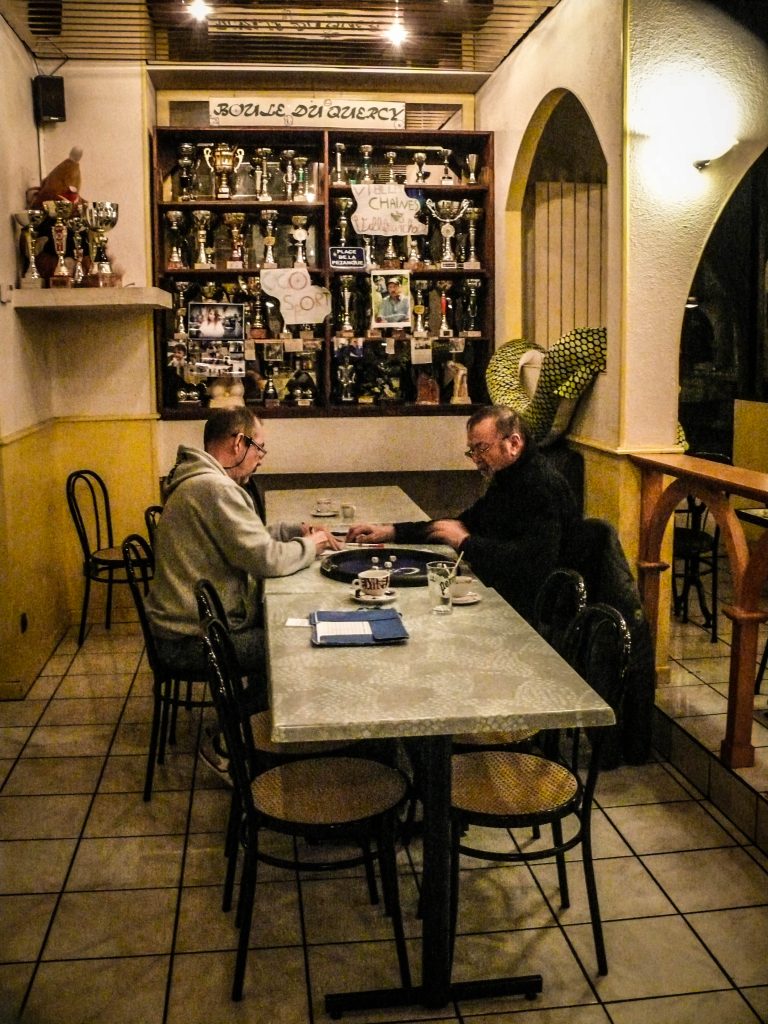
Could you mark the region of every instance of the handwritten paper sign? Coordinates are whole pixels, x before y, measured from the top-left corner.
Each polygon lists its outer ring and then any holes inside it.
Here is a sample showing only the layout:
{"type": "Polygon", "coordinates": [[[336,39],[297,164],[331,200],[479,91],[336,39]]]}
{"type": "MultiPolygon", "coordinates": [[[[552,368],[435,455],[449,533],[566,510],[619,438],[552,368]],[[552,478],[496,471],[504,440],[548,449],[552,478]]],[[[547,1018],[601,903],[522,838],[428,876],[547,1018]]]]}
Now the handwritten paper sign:
{"type": "Polygon", "coordinates": [[[227,97],[223,98],[209,98],[209,125],[216,127],[238,126],[301,127],[334,128],[345,127],[402,130],[405,126],[405,102],[315,98],[307,98],[227,97]]]}
{"type": "Polygon", "coordinates": [[[280,313],[286,325],[321,323],[331,312],[331,296],[329,290],[323,287],[313,285],[308,271],[300,266],[288,269],[261,269],[260,277],[263,290],[277,299],[280,305],[280,313]]]}
{"type": "Polygon", "coordinates": [[[407,194],[404,186],[394,183],[384,184],[353,184],[351,187],[357,206],[351,217],[351,222],[355,231],[362,236],[392,236],[427,235],[427,224],[417,219],[422,206],[418,199],[407,194]]]}

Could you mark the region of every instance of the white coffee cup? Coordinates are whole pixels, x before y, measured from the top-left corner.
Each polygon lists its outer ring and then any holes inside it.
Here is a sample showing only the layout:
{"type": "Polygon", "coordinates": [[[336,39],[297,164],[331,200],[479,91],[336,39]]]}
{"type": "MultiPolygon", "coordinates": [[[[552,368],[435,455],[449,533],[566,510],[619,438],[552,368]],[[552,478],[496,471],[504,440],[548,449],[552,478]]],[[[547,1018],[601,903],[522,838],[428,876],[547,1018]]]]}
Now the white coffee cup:
{"type": "Polygon", "coordinates": [[[381,569],[368,569],[360,572],[357,578],[354,580],[352,585],[355,596],[376,597],[380,597],[384,595],[389,588],[390,578],[390,574],[389,570],[381,569]]]}
{"type": "Polygon", "coordinates": [[[328,514],[334,509],[330,498],[317,498],[315,506],[315,510],[317,513],[328,514]]]}
{"type": "Polygon", "coordinates": [[[456,576],[451,584],[452,596],[454,601],[465,599],[475,589],[476,581],[472,576],[456,576]]]}

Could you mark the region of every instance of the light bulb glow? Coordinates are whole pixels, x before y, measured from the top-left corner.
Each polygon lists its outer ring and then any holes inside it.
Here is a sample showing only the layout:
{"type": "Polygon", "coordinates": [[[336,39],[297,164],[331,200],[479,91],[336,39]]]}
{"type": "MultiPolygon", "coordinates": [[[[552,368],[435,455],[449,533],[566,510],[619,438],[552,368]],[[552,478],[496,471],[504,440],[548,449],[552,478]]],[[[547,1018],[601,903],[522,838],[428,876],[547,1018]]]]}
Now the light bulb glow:
{"type": "Polygon", "coordinates": [[[189,13],[196,21],[205,21],[211,12],[210,6],[203,0],[191,0],[187,5],[189,13]]]}
{"type": "Polygon", "coordinates": [[[398,17],[384,33],[388,40],[395,46],[400,46],[408,36],[408,32],[404,27],[398,17]]]}

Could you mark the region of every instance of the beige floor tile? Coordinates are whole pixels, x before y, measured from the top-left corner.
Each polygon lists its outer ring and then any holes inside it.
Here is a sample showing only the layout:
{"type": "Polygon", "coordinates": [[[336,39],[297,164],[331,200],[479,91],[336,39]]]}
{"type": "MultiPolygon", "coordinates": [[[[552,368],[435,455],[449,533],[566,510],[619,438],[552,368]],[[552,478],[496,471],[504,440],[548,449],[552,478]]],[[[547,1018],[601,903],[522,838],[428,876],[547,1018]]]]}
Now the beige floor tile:
{"type": "Polygon", "coordinates": [[[541,927],[554,925],[554,917],[527,866],[523,865],[494,865],[484,861],[482,870],[462,871],[460,875],[459,892],[459,911],[457,928],[460,933],[483,931],[508,930],[520,927],[541,927]]]}
{"type": "Polygon", "coordinates": [[[763,1022],[768,1021],[768,986],[759,986],[742,989],[742,994],[753,1008],[757,1014],[759,1020],[763,1022]]]}
{"type": "Polygon", "coordinates": [[[92,799],[89,795],[57,795],[35,796],[0,796],[0,840],[73,838],[79,835],[92,799]]]}
{"type": "Polygon", "coordinates": [[[69,670],[72,675],[97,675],[130,673],[132,675],[138,667],[140,656],[138,650],[121,651],[117,650],[112,651],[111,645],[101,650],[94,650],[93,654],[83,649],[74,659],[69,670]]]}
{"type": "MultiPolygon", "coordinates": [[[[673,906],[637,858],[620,858],[595,861],[595,869],[602,920],[625,919],[635,917],[657,916],[675,912],[673,906]]],[[[571,907],[562,911],[555,864],[535,865],[533,870],[561,923],[577,923],[590,921],[582,864],[576,863],[568,866],[569,891],[571,907]]]]}
{"type": "Polygon", "coordinates": [[[151,801],[144,802],[140,793],[114,794],[100,794],[95,797],[84,835],[88,838],[118,836],[183,835],[186,827],[190,795],[182,791],[164,792],[158,791],[151,801]]]}
{"type": "Polygon", "coordinates": [[[16,762],[14,759],[6,758],[0,758],[0,787],[2,787],[8,777],[11,773],[16,762]]]}
{"type": "Polygon", "coordinates": [[[56,692],[62,678],[58,676],[41,676],[34,682],[27,695],[27,699],[47,701],[56,692]]]}
{"type": "Polygon", "coordinates": [[[90,1024],[97,1021],[115,1024],[162,1024],[168,962],[165,955],[97,960],[74,960],[41,964],[23,1017],[24,1022],[65,1021],[69,1024],[90,1024]]]}
{"type": "MultiPolygon", "coordinates": [[[[219,885],[223,883],[226,864],[224,853],[224,835],[221,831],[190,835],[187,844],[183,882],[184,886],[219,885]]],[[[266,865],[259,865],[259,879],[265,879],[285,876],[284,872],[266,865]]]]}
{"type": "Polygon", "coordinates": [[[163,887],[177,885],[179,880],[183,842],[183,836],[149,836],[131,838],[87,839],[81,840],[67,885],[67,891],[98,890],[163,887]]]}
{"type": "Polygon", "coordinates": [[[240,1024],[247,1021],[267,1024],[302,1024],[309,1020],[303,956],[300,949],[284,950],[253,950],[249,955],[246,967],[244,998],[241,1003],[233,1003],[230,998],[234,966],[234,952],[183,954],[175,957],[167,1023],[172,1024],[211,1024],[213,1007],[217,1024],[240,1024]]]}
{"type": "Polygon", "coordinates": [[[83,959],[169,953],[171,949],[174,915],[178,890],[169,888],[121,891],[64,893],[56,913],[43,956],[43,960],[83,959]]]}
{"type": "Polygon", "coordinates": [[[32,731],[32,727],[0,727],[0,757],[5,758],[15,758],[19,756],[32,731]]]}
{"type": "Polygon", "coordinates": [[[67,725],[65,726],[40,726],[35,729],[25,749],[25,757],[57,757],[94,755],[106,754],[112,740],[114,725],[67,725]]]}
{"type": "Polygon", "coordinates": [[[18,761],[3,791],[6,795],[73,793],[91,793],[95,789],[104,761],[102,755],[91,757],[80,757],[22,758],[18,761]]]}
{"type": "Polygon", "coordinates": [[[662,1021],[666,1024],[729,1024],[756,1024],[758,1019],[738,992],[731,990],[645,1000],[610,1004],[610,1013],[614,1024],[647,1024],[648,1020],[662,1021]]]}
{"type": "Polygon", "coordinates": [[[711,956],[679,916],[604,922],[604,935],[609,971],[606,977],[597,977],[593,937],[590,924],[566,926],[567,933],[603,1000],[632,999],[688,993],[729,987],[728,981],[711,956]]]}
{"type": "Polygon", "coordinates": [[[24,700],[14,700],[0,701],[0,727],[17,726],[35,726],[48,705],[46,700],[36,700],[26,699],[24,700]]]}
{"type": "Polygon", "coordinates": [[[0,892],[9,894],[18,893],[47,893],[59,891],[62,887],[76,844],[75,839],[59,839],[55,840],[30,840],[12,841],[0,843],[0,892]]]}
{"type": "Polygon", "coordinates": [[[0,965],[0,1024],[18,1024],[18,1014],[34,968],[34,964],[18,964],[0,965]]]}
{"type": "Polygon", "coordinates": [[[121,698],[95,697],[93,698],[77,698],[67,699],[55,698],[50,702],[46,711],[42,717],[40,724],[44,726],[100,724],[113,724],[118,722],[125,701],[121,698]]]}
{"type": "Polygon", "coordinates": [[[132,687],[131,694],[125,704],[122,721],[128,723],[146,722],[151,723],[153,712],[153,701],[151,696],[147,695],[136,695],[132,687]]]}
{"type": "Polygon", "coordinates": [[[657,763],[650,763],[637,766],[621,766],[613,770],[602,772],[598,780],[596,795],[597,802],[602,808],[636,804],[657,803],[686,799],[689,795],[664,765],[657,763]]]}
{"type": "Polygon", "coordinates": [[[711,684],[727,683],[729,678],[730,658],[730,648],[727,647],[722,655],[706,657],[686,659],[685,666],[687,670],[695,675],[701,682],[711,684]]]}
{"type": "Polygon", "coordinates": [[[231,804],[231,795],[232,791],[228,788],[217,788],[215,789],[196,789],[193,796],[192,813],[190,824],[190,832],[215,831],[225,831],[231,804]]]}
{"type": "Polygon", "coordinates": [[[52,656],[41,671],[41,677],[59,677],[68,671],[73,660],[73,655],[68,653],[62,654],[57,653],[52,656]]]}
{"type": "Polygon", "coordinates": [[[0,934],[4,937],[0,949],[0,960],[7,962],[30,960],[34,961],[38,956],[56,901],[56,894],[43,894],[16,895],[0,897],[0,934]]]}
{"type": "Polygon", "coordinates": [[[768,906],[707,912],[687,915],[687,920],[732,978],[737,985],[768,985],[768,906]]]}
{"type": "Polygon", "coordinates": [[[133,677],[131,672],[119,673],[109,671],[97,674],[79,674],[70,673],[62,681],[56,692],[56,698],[108,698],[125,697],[130,690],[133,677]]]}
{"type": "Polygon", "coordinates": [[[716,823],[697,802],[682,802],[611,808],[606,813],[637,854],[667,852],[733,845],[733,840],[729,834],[716,823]]]}
{"type": "MultiPolygon", "coordinates": [[[[141,754],[125,755],[111,754],[106,763],[103,776],[99,788],[99,793],[124,792],[143,792],[147,762],[147,751],[141,754]]],[[[191,755],[175,751],[166,756],[164,765],[155,764],[153,783],[153,793],[166,790],[178,790],[189,791],[192,782],[193,760],[191,755]]]]}
{"type": "Polygon", "coordinates": [[[661,708],[672,717],[677,718],[724,713],[727,709],[727,701],[725,697],[707,684],[701,683],[697,685],[668,687],[662,687],[657,690],[656,697],[656,706],[661,708]]]}
{"type": "Polygon", "coordinates": [[[768,903],[768,875],[740,846],[727,849],[700,850],[643,857],[644,863],[681,912],[689,912],[768,903]]]}
{"type": "MultiPolygon", "coordinates": [[[[361,876],[353,879],[332,877],[305,879],[302,883],[303,908],[307,943],[312,944],[365,940],[388,940],[393,936],[391,919],[384,914],[379,885],[380,902],[375,906],[370,903],[365,879],[361,876]]],[[[418,895],[413,878],[401,877],[399,881],[401,905],[404,926],[407,935],[417,935],[421,931],[416,919],[418,895]]],[[[265,886],[265,892],[257,894],[261,901],[269,898],[270,888],[265,886]]]]}
{"type": "MultiPolygon", "coordinates": [[[[521,1003],[520,1006],[530,1006],[531,1010],[521,1009],[516,1012],[487,1015],[483,1014],[465,1018],[470,1024],[609,1024],[610,1020],[605,1010],[598,1005],[538,1009],[538,999],[528,1003],[521,1003]]],[[[468,1010],[471,1004],[467,1003],[464,1007],[468,1010]]]]}
{"type": "MultiPolygon", "coordinates": [[[[181,953],[236,949],[239,934],[234,922],[234,909],[226,913],[221,910],[222,884],[212,886],[185,887],[182,892],[176,948],[181,953]]],[[[294,882],[267,882],[258,884],[250,940],[251,948],[258,948],[300,945],[302,940],[298,893],[294,882]]],[[[233,909],[240,889],[236,888],[233,900],[233,909]]]]}

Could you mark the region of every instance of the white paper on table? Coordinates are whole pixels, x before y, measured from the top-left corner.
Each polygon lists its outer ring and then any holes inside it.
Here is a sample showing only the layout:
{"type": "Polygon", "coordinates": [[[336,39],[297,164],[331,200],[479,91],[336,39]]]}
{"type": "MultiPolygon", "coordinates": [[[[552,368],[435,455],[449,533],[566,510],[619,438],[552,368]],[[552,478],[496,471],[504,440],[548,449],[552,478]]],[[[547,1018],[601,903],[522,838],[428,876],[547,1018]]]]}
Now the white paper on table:
{"type": "Polygon", "coordinates": [[[368,637],[372,636],[372,630],[369,622],[362,620],[358,622],[347,621],[331,622],[333,621],[322,622],[318,622],[315,627],[317,640],[320,641],[328,637],[349,636],[363,636],[368,637]]]}

